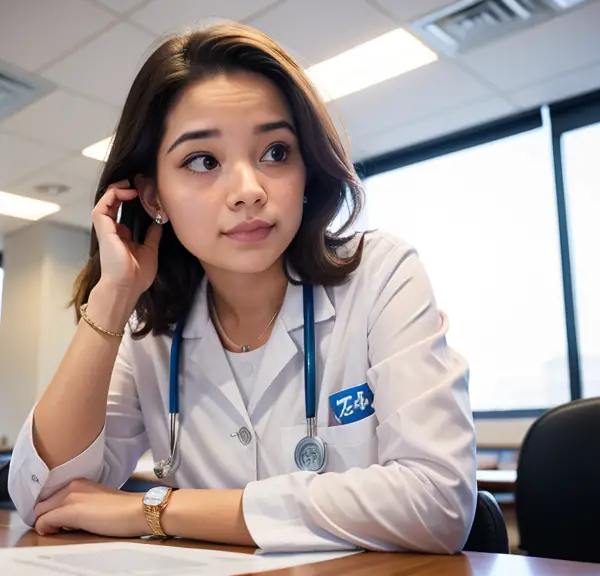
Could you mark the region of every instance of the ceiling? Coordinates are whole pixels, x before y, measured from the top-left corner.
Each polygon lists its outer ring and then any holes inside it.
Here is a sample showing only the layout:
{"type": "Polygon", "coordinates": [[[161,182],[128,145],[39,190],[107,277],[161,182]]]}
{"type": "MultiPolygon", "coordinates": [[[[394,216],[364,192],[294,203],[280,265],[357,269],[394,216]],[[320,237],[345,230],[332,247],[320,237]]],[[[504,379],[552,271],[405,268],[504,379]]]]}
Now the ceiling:
{"type": "MultiPolygon", "coordinates": [[[[93,188],[102,164],[81,156],[81,148],[111,135],[133,77],[154,44],[167,32],[215,17],[244,21],[270,34],[307,67],[453,2],[441,0],[0,0],[0,61],[52,83],[54,90],[0,122],[0,190],[43,198],[34,188],[41,183],[60,183],[69,186],[69,192],[55,199],[63,208],[48,219],[77,226],[89,227],[93,188]]],[[[331,103],[330,108],[340,127],[342,118],[350,138],[352,159],[359,160],[600,87],[599,1],[595,0],[554,19],[475,49],[454,60],[443,55],[438,62],[331,103]]],[[[24,220],[0,216],[0,237],[27,224],[24,220]]]]}

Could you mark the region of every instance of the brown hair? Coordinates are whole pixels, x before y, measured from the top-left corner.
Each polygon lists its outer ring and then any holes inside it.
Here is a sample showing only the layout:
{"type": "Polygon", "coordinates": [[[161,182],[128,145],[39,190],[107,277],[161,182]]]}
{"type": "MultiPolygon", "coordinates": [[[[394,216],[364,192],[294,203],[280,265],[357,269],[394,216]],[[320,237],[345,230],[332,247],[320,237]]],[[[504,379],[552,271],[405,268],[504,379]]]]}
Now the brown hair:
{"type": "MultiPolygon", "coordinates": [[[[169,38],[152,53],[135,78],[118,124],[111,151],[100,177],[95,197],[96,204],[110,184],[125,179],[132,181],[137,173],[156,178],[157,154],[168,114],[184,90],[194,82],[218,74],[242,70],[257,73],[273,81],[285,98],[292,112],[307,173],[306,194],[307,198],[299,231],[284,253],[285,272],[291,282],[327,285],[342,284],[358,266],[362,255],[362,238],[355,253],[344,258],[337,251],[353,237],[343,235],[355,220],[363,204],[363,194],[359,179],[346,153],[322,99],[297,63],[266,35],[252,28],[237,24],[219,24],[169,38]],[[334,235],[326,229],[345,204],[349,210],[349,218],[334,235]],[[299,281],[290,277],[290,268],[294,272],[299,281]]],[[[159,250],[158,273],[152,285],[140,298],[136,306],[138,325],[135,335],[141,337],[152,331],[156,334],[166,333],[187,314],[204,273],[200,261],[179,243],[171,224],[164,224],[159,250]]],[[[89,260],[76,280],[73,301],[77,313],[100,278],[100,263],[97,236],[92,228],[89,260]]],[[[134,240],[142,239],[151,219],[136,198],[123,206],[124,222],[132,228],[134,240]]]]}

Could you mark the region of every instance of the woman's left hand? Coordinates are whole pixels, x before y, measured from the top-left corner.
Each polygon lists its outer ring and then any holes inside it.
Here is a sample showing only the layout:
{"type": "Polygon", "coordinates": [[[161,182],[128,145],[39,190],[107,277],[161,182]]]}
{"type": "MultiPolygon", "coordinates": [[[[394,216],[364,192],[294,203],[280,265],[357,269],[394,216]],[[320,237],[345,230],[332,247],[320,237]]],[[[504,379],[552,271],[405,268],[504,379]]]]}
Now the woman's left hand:
{"type": "Polygon", "coordinates": [[[35,507],[36,518],[35,529],[40,535],[55,534],[63,528],[75,530],[82,530],[103,536],[120,537],[137,537],[150,533],[143,511],[143,494],[123,492],[83,479],[78,478],[46,500],[39,502],[35,507]]]}

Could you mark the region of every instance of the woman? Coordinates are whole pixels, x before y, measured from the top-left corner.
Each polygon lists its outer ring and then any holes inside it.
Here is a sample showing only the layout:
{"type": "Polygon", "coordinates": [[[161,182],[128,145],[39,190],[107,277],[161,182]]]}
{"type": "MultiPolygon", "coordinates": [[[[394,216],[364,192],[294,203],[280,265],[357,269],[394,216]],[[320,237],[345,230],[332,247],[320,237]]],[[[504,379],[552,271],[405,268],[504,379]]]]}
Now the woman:
{"type": "Polygon", "coordinates": [[[438,311],[425,273],[412,247],[381,232],[343,237],[363,202],[359,182],[320,97],[296,63],[269,38],[248,27],[224,24],[169,39],[154,52],[138,74],[126,102],[96,196],[90,260],[77,281],[74,302],[83,317],[62,364],[24,426],[15,446],[9,481],[11,495],[23,520],[47,535],[67,527],[109,536],[167,535],[254,546],[270,551],[341,549],[359,547],[376,550],[451,553],[462,549],[472,520],[476,492],[473,424],[467,394],[467,363],[446,346],[447,318],[438,311]],[[140,456],[150,447],[166,488],[144,496],[116,490],[130,477],[140,456]],[[172,447],[169,408],[169,362],[174,356],[182,418],[177,447],[172,447]],[[326,229],[346,201],[352,208],[351,218],[340,234],[332,235],[326,229]],[[316,430],[312,425],[309,397],[316,359],[316,430]],[[128,225],[116,220],[121,206],[128,225]],[[181,353],[171,351],[172,341],[179,342],[181,353]]]}

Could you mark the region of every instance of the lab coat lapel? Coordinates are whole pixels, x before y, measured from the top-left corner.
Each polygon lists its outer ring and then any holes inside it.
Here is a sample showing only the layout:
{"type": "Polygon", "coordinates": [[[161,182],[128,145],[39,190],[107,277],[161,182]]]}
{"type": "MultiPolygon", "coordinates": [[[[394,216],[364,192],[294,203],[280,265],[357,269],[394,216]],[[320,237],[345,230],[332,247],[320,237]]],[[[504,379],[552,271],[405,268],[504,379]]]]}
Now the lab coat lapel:
{"type": "Polygon", "coordinates": [[[198,356],[202,363],[201,369],[212,384],[217,387],[224,396],[243,417],[246,423],[250,424],[245,405],[232,371],[223,346],[212,323],[210,320],[204,335],[200,343],[198,356]]]}
{"type": "Polygon", "coordinates": [[[239,414],[243,416],[246,424],[250,424],[247,412],[240,392],[234,377],[224,349],[208,313],[207,282],[205,277],[202,282],[182,334],[184,339],[190,340],[188,346],[196,352],[186,357],[194,373],[198,370],[203,372],[211,384],[218,388],[239,414]],[[196,345],[192,345],[193,339],[200,339],[196,345]]]}
{"type": "Polygon", "coordinates": [[[265,352],[258,371],[255,387],[249,400],[248,411],[251,416],[255,408],[270,386],[279,374],[298,352],[296,345],[290,336],[281,318],[278,318],[266,346],[265,352]]]}
{"type": "MultiPolygon", "coordinates": [[[[265,352],[258,372],[255,386],[248,407],[248,412],[251,416],[256,407],[276,378],[297,353],[303,353],[303,337],[296,339],[301,342],[298,346],[290,334],[294,331],[303,328],[304,324],[303,307],[303,287],[289,283],[282,308],[266,346],[265,352]]],[[[323,286],[314,286],[315,323],[323,322],[335,316],[335,310],[323,286]]]]}

